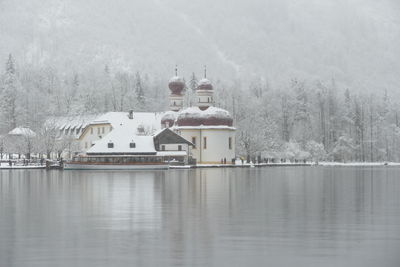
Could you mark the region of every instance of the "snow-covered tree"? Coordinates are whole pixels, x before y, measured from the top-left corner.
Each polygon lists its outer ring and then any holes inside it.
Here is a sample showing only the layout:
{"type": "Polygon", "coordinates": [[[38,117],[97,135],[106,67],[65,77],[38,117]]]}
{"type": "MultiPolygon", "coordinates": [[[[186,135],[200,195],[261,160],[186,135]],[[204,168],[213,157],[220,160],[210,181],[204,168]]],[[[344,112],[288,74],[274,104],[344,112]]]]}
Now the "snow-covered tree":
{"type": "Polygon", "coordinates": [[[10,53],[7,61],[3,84],[4,84],[1,94],[1,109],[3,117],[2,122],[3,120],[3,126],[6,132],[16,127],[17,123],[17,99],[18,93],[17,91],[18,83],[14,59],[10,53]]]}

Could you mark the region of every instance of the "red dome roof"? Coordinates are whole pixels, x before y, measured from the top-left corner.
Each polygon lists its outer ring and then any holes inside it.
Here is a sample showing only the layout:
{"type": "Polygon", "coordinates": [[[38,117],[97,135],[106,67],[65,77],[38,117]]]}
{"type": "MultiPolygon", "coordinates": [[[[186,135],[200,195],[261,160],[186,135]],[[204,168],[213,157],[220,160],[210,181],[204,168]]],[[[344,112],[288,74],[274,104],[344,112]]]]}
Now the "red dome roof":
{"type": "Polygon", "coordinates": [[[179,126],[227,126],[231,127],[233,124],[233,120],[230,115],[228,111],[218,108],[214,107],[210,107],[205,110],[201,110],[197,107],[191,107],[193,108],[188,108],[180,112],[180,113],[176,121],[176,125],[179,126]]]}
{"type": "Polygon", "coordinates": [[[173,111],[167,111],[164,115],[161,120],[161,125],[167,126],[168,124],[168,127],[172,127],[173,126],[176,119],[178,115],[178,113],[173,111]]]}
{"type": "Polygon", "coordinates": [[[197,90],[213,90],[213,87],[211,83],[207,78],[203,78],[203,79],[199,81],[198,85],[197,90]]]}
{"type": "Polygon", "coordinates": [[[169,89],[171,90],[172,94],[179,95],[181,95],[184,88],[185,88],[185,84],[183,80],[183,79],[179,78],[181,77],[176,76],[172,78],[171,78],[169,82],[169,89]]]}

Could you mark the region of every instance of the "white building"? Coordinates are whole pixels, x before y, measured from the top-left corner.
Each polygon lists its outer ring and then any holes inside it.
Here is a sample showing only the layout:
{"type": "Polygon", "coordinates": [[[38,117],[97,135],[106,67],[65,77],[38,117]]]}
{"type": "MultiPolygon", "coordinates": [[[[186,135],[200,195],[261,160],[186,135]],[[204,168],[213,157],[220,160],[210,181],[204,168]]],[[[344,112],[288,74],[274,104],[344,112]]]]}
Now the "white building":
{"type": "Polygon", "coordinates": [[[104,156],[124,158],[135,157],[157,156],[162,157],[163,161],[168,162],[172,161],[177,163],[188,164],[188,156],[190,147],[194,145],[184,138],[167,128],[158,131],[151,135],[138,135],[133,131],[131,129],[129,125],[121,125],[112,130],[112,132],[105,137],[95,143],[92,147],[87,150],[86,155],[91,156],[104,156]]]}
{"type": "Polygon", "coordinates": [[[184,138],[194,144],[194,146],[190,153],[198,164],[208,164],[231,163],[235,156],[235,133],[236,129],[233,126],[233,120],[228,111],[213,106],[214,102],[214,92],[212,84],[206,77],[199,82],[196,92],[197,106],[183,109],[183,90],[185,87],[183,80],[178,77],[174,77],[170,80],[169,87],[171,92],[170,97],[170,103],[171,111],[166,112],[161,122],[164,128],[170,127],[184,138]]]}
{"type": "MultiPolygon", "coordinates": [[[[110,137],[110,133],[120,134],[124,131],[131,136],[150,136],[164,128],[170,128],[184,139],[177,143],[168,142],[157,148],[157,151],[176,151],[176,155],[185,153],[186,161],[195,162],[188,159],[194,159],[197,164],[210,164],[231,163],[235,156],[235,129],[233,125],[233,120],[228,111],[214,106],[214,89],[210,81],[205,77],[200,81],[196,90],[196,106],[184,108],[184,92],[185,84],[183,79],[175,75],[169,82],[170,95],[169,100],[170,111],[164,112],[110,112],[96,116],[77,117],[69,120],[61,119],[56,122],[61,139],[74,140],[73,152],[69,155],[90,153],[91,149],[98,142],[104,145],[110,137]],[[189,141],[193,146],[188,145],[182,150],[183,140],[189,141]],[[115,132],[116,127],[120,130],[115,132]]],[[[159,152],[167,154],[167,152],[159,152]]]]}
{"type": "Polygon", "coordinates": [[[161,119],[164,114],[163,112],[131,112],[110,112],[102,114],[70,117],[59,117],[51,118],[46,121],[45,127],[51,129],[55,129],[58,142],[60,147],[64,149],[64,153],[61,155],[65,158],[78,154],[84,154],[89,149],[98,141],[102,139],[116,128],[122,126],[126,126],[125,129],[129,129],[130,133],[137,135],[150,135],[160,130],[161,128],[161,119]]]}

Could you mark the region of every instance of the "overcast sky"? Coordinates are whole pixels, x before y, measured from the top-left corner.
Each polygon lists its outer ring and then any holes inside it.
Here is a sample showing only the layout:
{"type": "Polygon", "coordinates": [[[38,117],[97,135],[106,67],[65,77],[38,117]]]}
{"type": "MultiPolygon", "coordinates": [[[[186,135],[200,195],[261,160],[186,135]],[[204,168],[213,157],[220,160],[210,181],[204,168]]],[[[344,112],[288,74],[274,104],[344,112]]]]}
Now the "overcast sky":
{"type": "Polygon", "coordinates": [[[200,75],[203,65],[207,63],[210,76],[226,80],[238,78],[245,79],[261,76],[278,85],[293,77],[308,79],[329,80],[334,77],[338,82],[355,90],[383,90],[396,91],[400,86],[400,3],[395,0],[224,0],[112,0],[0,0],[0,59],[4,62],[9,52],[13,53],[19,65],[52,66],[63,71],[83,71],[108,64],[112,69],[139,70],[167,78],[173,74],[174,65],[178,64],[182,75],[187,76],[193,71],[200,75]]]}

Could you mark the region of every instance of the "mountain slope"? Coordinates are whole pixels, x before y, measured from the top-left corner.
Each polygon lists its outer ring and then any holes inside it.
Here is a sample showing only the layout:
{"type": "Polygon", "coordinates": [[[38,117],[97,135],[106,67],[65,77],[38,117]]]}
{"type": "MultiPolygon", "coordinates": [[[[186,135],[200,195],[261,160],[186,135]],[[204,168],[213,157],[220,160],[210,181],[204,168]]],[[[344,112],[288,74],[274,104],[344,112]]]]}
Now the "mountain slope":
{"type": "Polygon", "coordinates": [[[179,64],[181,73],[187,76],[193,71],[200,73],[204,64],[208,65],[210,75],[226,80],[235,78],[249,79],[256,75],[266,77],[272,84],[281,85],[292,77],[328,80],[335,78],[339,83],[358,90],[385,89],[395,91],[400,85],[397,74],[400,70],[400,37],[399,6],[396,1],[348,0],[328,0],[324,1],[310,0],[249,0],[245,1],[211,0],[194,1],[174,0],[116,0],[112,1],[100,0],[54,0],[1,0],[0,5],[0,60],[4,62],[8,53],[12,51],[20,64],[49,65],[67,71],[71,69],[82,71],[107,64],[114,68],[134,71],[138,69],[165,78],[169,77],[175,64],[179,64]]]}

